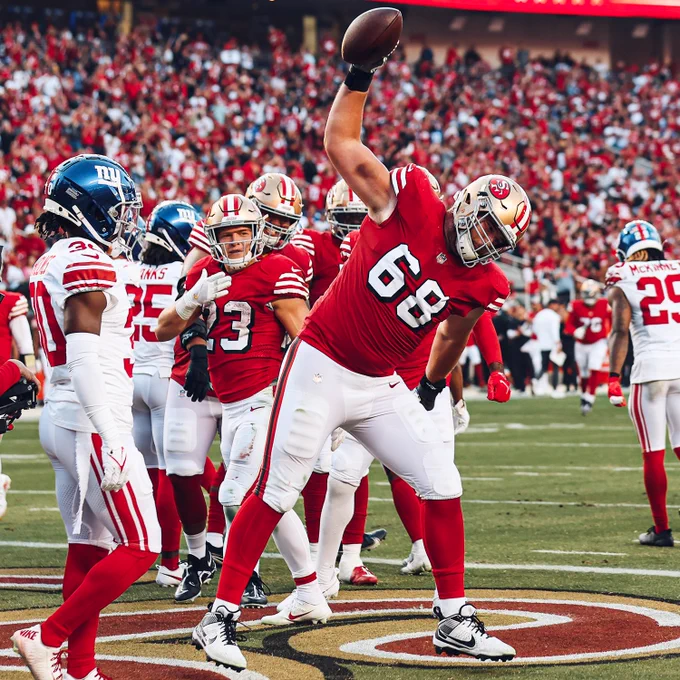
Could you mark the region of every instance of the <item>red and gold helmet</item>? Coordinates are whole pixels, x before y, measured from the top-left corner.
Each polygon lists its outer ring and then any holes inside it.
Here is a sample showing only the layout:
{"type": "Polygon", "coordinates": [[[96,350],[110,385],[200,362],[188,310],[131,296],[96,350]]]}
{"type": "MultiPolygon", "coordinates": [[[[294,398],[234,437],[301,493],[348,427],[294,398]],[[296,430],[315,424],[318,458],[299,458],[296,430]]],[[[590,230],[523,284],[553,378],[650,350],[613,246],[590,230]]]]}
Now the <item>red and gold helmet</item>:
{"type": "Polygon", "coordinates": [[[484,264],[499,258],[503,252],[514,249],[526,232],[531,220],[532,211],[529,199],[523,188],[516,181],[501,175],[485,175],[475,180],[457,194],[452,210],[453,214],[456,234],[456,249],[464,264],[471,267],[477,264],[484,264]]]}
{"type": "Polygon", "coordinates": [[[582,282],[580,290],[580,296],[587,306],[594,306],[599,298],[602,296],[602,285],[596,281],[591,279],[587,279],[582,282]]]}
{"type": "Polygon", "coordinates": [[[281,173],[266,173],[255,180],[250,184],[245,195],[254,202],[263,214],[265,222],[264,239],[265,248],[278,250],[286,245],[294,233],[302,215],[303,202],[300,190],[289,177],[281,173]]]}
{"type": "Polygon", "coordinates": [[[219,198],[212,206],[203,226],[212,257],[223,264],[229,271],[235,271],[243,268],[262,254],[264,247],[263,234],[265,223],[260,210],[253,200],[239,194],[228,194],[219,198]],[[220,232],[226,229],[230,229],[244,227],[250,228],[251,234],[249,238],[236,241],[224,242],[220,240],[220,232]],[[243,243],[244,248],[243,253],[237,257],[230,256],[229,247],[243,243]]]}
{"type": "Polygon", "coordinates": [[[326,198],[326,219],[330,226],[331,231],[338,239],[343,239],[352,231],[357,230],[368,213],[368,208],[353,190],[341,178],[329,191],[326,198]]]}

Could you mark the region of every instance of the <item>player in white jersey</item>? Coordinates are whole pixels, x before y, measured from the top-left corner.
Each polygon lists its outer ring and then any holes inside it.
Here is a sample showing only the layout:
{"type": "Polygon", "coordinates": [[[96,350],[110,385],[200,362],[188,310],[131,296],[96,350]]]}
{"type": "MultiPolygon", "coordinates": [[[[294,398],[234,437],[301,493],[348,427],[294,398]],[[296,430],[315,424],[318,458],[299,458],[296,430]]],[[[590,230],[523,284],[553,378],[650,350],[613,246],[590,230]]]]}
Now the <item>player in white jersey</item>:
{"type": "Polygon", "coordinates": [[[168,391],[174,360],[174,342],[159,342],[154,332],[160,312],[177,298],[184,259],[190,250],[189,235],[200,217],[192,205],[178,201],[163,201],[155,207],[142,234],[142,248],[136,284],[131,287],[134,292],[133,322],[134,362],[133,432],[136,445],[143,455],[154,489],[154,495],[162,532],[162,549],[157,581],[162,586],[178,586],[184,571],[179,564],[180,521],[177,513],[171,482],[167,479],[163,442],[163,433],[168,391]]]}
{"type": "Polygon", "coordinates": [[[141,203],[133,181],[118,163],[100,155],[79,155],[56,167],[46,182],[44,210],[37,222],[42,237],[55,239],[54,245],[35,263],[29,284],[43,350],[50,366],[52,388],[40,421],[40,440],[55,471],[57,497],[69,544],[63,582],[64,603],[43,624],[17,631],[12,637],[15,647],[38,680],[89,677],[96,672],[94,649],[100,611],[127,590],[154,562],[160,550],[160,532],[149,478],[132,436],[132,328],[126,291],[116,274],[112,258],[124,247],[121,237],[126,229],[134,228],[141,203]],[[67,675],[62,672],[58,651],[67,640],[69,649],[67,675]]]}
{"type": "Polygon", "coordinates": [[[627,405],[621,389],[620,375],[628,349],[629,331],[632,338],[635,360],[632,368],[629,410],[642,448],[644,482],[655,525],[639,537],[641,545],[672,547],[674,543],[668,520],[666,503],[667,481],[664,463],[667,429],[675,456],[680,457],[680,262],[665,260],[660,235],[649,222],[637,220],[626,224],[618,239],[617,255],[622,262],[611,267],[607,273],[608,298],[612,309],[612,329],[609,339],[610,362],[609,399],[614,406],[622,407],[627,405]]]}

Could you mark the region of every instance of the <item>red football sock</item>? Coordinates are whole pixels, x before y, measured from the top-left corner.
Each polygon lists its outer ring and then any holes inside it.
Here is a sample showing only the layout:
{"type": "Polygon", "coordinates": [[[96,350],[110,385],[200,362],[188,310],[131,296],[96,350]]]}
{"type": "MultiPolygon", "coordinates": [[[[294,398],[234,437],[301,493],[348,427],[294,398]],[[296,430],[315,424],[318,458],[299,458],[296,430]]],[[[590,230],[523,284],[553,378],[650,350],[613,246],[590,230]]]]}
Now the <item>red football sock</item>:
{"type": "Polygon", "coordinates": [[[599,385],[606,381],[607,377],[605,373],[601,371],[592,371],[589,378],[587,391],[594,396],[599,385]]]}
{"type": "Polygon", "coordinates": [[[391,473],[389,477],[395,507],[400,519],[412,542],[422,539],[421,518],[421,512],[422,504],[415,491],[409,484],[399,477],[391,473]]]}
{"type": "Polygon", "coordinates": [[[583,393],[587,393],[590,380],[590,378],[581,378],[580,382],[581,384],[581,392],[583,393]]]}
{"type": "Polygon", "coordinates": [[[422,529],[426,552],[432,564],[432,569],[439,597],[443,599],[464,597],[464,568],[465,546],[463,517],[460,498],[444,500],[425,500],[422,504],[422,529]]]}
{"type": "Polygon", "coordinates": [[[217,470],[210,490],[210,502],[208,516],[207,529],[208,533],[218,533],[223,534],[226,527],[226,520],[222,506],[219,501],[219,488],[225,477],[226,471],[224,464],[221,464],[217,470]]]}
{"type": "Polygon", "coordinates": [[[366,474],[362,479],[355,492],[354,499],[354,513],[344,532],[342,540],[342,545],[353,545],[362,544],[366,523],[368,505],[369,491],[368,477],[366,474]]]}
{"type": "Polygon", "coordinates": [[[161,565],[173,571],[179,568],[179,554],[182,528],[175,500],[173,485],[167,475],[165,470],[158,470],[159,490],[156,502],[157,513],[161,529],[162,548],[161,557],[161,565]]]}
{"type": "Polygon", "coordinates": [[[158,553],[144,551],[121,545],[91,568],[78,587],[69,597],[41,626],[43,644],[52,647],[58,647],[75,631],[85,623],[89,621],[126,591],[133,583],[145,573],[156,560],[158,553]]]}
{"type": "MultiPolygon", "coordinates": [[[[84,678],[96,667],[95,656],[95,642],[99,621],[99,613],[95,612],[91,617],[83,623],[70,634],[68,640],[68,674],[75,678],[84,678]]],[[[101,560],[105,558],[110,552],[106,549],[91,545],[73,543],[69,545],[63,579],[63,596],[64,602],[74,593],[89,571],[101,560]]]]}
{"type": "Polygon", "coordinates": [[[224,560],[217,590],[217,598],[235,604],[240,603],[243,592],[262,554],[273,531],[283,514],[274,510],[255,494],[251,494],[241,506],[230,526],[224,560]]]}
{"type": "Polygon", "coordinates": [[[302,492],[305,517],[305,523],[309,541],[311,543],[318,543],[321,514],[326,495],[327,489],[328,473],[321,473],[313,472],[302,492]]]}
{"type": "Polygon", "coordinates": [[[147,468],[147,472],[152,483],[154,501],[158,501],[159,485],[159,472],[160,472],[158,468],[147,468]]]}
{"type": "Polygon", "coordinates": [[[676,458],[677,456],[679,460],[680,458],[680,447],[677,447],[673,449],[673,450],[676,455],[676,458]]]}
{"type": "Polygon", "coordinates": [[[477,364],[474,368],[477,382],[480,387],[485,387],[486,383],[484,377],[483,368],[481,364],[477,364]]]}
{"type": "Polygon", "coordinates": [[[189,535],[197,535],[206,529],[207,509],[201,485],[201,475],[196,475],[187,477],[171,474],[167,476],[173,485],[176,507],[184,532],[189,535]]]}
{"type": "Polygon", "coordinates": [[[643,454],[643,470],[644,482],[651,509],[655,527],[657,533],[667,530],[669,528],[666,504],[667,488],[667,478],[664,463],[665,450],[647,452],[643,454]]]}
{"type": "Polygon", "coordinates": [[[211,488],[214,483],[214,479],[216,474],[216,470],[214,464],[210,458],[206,458],[204,470],[201,476],[201,486],[205,491],[209,493],[211,488]]]}

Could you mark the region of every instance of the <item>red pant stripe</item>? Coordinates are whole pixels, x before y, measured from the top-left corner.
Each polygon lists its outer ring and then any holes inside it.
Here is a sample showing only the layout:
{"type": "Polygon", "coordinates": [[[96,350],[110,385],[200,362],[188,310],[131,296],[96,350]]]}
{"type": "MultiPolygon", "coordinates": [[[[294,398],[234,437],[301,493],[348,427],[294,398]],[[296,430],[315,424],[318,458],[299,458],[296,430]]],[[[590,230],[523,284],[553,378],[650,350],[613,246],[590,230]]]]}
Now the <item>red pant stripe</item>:
{"type": "MultiPolygon", "coordinates": [[[[125,544],[127,540],[120,523],[120,519],[117,514],[111,500],[109,493],[102,491],[102,494],[108,511],[114,525],[114,529],[118,535],[118,539],[121,544],[125,544]]],[[[101,486],[102,476],[99,465],[99,461],[95,455],[91,455],[92,468],[98,483],[101,486]]]]}
{"type": "Polygon", "coordinates": [[[138,529],[141,529],[141,535],[142,539],[140,543],[140,549],[145,550],[149,550],[148,534],[143,515],[140,511],[138,503],[132,485],[128,483],[123,489],[128,497],[128,500],[131,504],[134,515],[136,518],[136,525],[138,529]]]}
{"type": "Polygon", "coordinates": [[[289,348],[283,364],[280,377],[277,385],[268,427],[267,436],[264,455],[259,477],[254,493],[259,497],[263,492],[265,487],[269,472],[271,456],[282,398],[293,361],[298,350],[300,342],[299,339],[295,339],[289,348]]]}
{"type": "Polygon", "coordinates": [[[638,435],[643,453],[649,452],[649,443],[646,428],[642,414],[642,408],[641,404],[642,400],[642,390],[640,385],[636,384],[631,386],[632,394],[632,412],[635,425],[638,435]]]}

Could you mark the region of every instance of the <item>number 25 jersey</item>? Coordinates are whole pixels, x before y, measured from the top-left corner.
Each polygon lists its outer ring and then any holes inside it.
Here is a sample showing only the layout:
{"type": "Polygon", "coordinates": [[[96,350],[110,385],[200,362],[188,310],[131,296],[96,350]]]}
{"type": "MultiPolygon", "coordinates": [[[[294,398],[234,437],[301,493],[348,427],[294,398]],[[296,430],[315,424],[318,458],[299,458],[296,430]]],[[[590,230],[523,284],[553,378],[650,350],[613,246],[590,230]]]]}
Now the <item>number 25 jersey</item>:
{"type": "Polygon", "coordinates": [[[379,225],[368,216],[363,221],[358,239],[351,256],[327,291],[318,301],[306,321],[301,338],[349,370],[369,376],[388,376],[406,360],[437,324],[452,314],[465,316],[474,309],[483,308],[493,313],[499,310],[509,293],[509,283],[500,268],[494,264],[467,267],[448,250],[443,231],[446,208],[434,192],[425,173],[413,164],[391,172],[391,179],[398,203],[389,218],[379,225]]]}
{"type": "MultiPolygon", "coordinates": [[[[243,269],[230,274],[232,280],[227,294],[210,305],[208,345],[208,365],[212,386],[221,403],[234,403],[254,395],[272,383],[277,377],[284,354],[282,343],[286,333],[274,314],[272,303],[283,298],[299,298],[307,300],[308,290],[301,270],[287,257],[274,253],[262,257],[243,269]]],[[[195,263],[186,280],[187,291],[197,282],[203,270],[210,276],[223,270],[221,264],[209,256],[195,263]]]]}
{"type": "Polygon", "coordinates": [[[630,328],[634,353],[634,362],[631,374],[631,383],[642,383],[660,380],[672,380],[680,378],[680,261],[651,261],[647,262],[626,262],[611,266],[606,275],[606,287],[617,287],[621,289],[630,305],[632,312],[630,328]]]}

